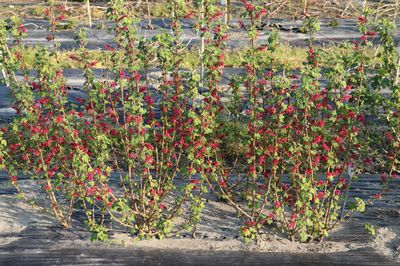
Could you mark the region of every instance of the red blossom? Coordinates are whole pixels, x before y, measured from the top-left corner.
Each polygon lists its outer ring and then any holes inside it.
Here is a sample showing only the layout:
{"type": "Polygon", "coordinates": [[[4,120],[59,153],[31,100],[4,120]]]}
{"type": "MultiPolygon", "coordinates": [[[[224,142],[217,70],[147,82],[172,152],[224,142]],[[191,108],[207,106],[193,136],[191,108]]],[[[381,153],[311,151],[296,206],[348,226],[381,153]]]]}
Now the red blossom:
{"type": "Polygon", "coordinates": [[[373,197],[376,199],[381,199],[382,198],[382,194],[380,193],[376,194],[375,193],[373,197]]]}
{"type": "Polygon", "coordinates": [[[220,180],[219,183],[220,187],[225,188],[227,185],[225,180],[220,180]]]}
{"type": "Polygon", "coordinates": [[[392,142],[396,141],[395,140],[395,139],[391,133],[389,132],[385,132],[385,135],[387,138],[388,139],[392,142]]]}
{"type": "Polygon", "coordinates": [[[367,41],[367,39],[366,35],[362,35],[361,38],[362,41],[365,42],[367,41]]]}
{"type": "Polygon", "coordinates": [[[367,34],[366,35],[370,36],[371,37],[375,37],[377,34],[378,33],[373,31],[369,31],[365,33],[367,34]]]}
{"type": "Polygon", "coordinates": [[[47,182],[44,187],[45,191],[50,191],[51,189],[51,187],[47,182]]]}
{"type": "Polygon", "coordinates": [[[17,176],[10,176],[9,178],[11,183],[14,184],[17,182],[17,176]]]}
{"type": "Polygon", "coordinates": [[[154,100],[152,96],[148,95],[147,94],[144,98],[144,99],[150,107],[151,106],[154,104],[154,100]]]}
{"type": "Polygon", "coordinates": [[[133,77],[136,83],[140,80],[141,76],[137,71],[135,71],[133,77]]]}
{"type": "Polygon", "coordinates": [[[366,17],[362,16],[361,15],[358,19],[359,23],[362,24],[366,24],[368,21],[366,17]]]}
{"type": "Polygon", "coordinates": [[[251,220],[249,221],[248,222],[247,220],[246,225],[250,227],[254,227],[257,223],[255,221],[251,220]]]}

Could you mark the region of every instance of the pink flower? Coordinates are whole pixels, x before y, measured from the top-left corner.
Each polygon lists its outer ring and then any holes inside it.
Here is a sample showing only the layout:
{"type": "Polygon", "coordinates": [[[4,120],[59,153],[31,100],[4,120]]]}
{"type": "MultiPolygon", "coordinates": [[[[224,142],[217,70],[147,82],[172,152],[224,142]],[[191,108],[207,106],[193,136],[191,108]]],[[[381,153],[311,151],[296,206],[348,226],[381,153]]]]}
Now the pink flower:
{"type": "Polygon", "coordinates": [[[291,221],[289,224],[289,228],[290,230],[294,230],[296,226],[296,222],[295,221],[291,221]]]}
{"type": "Polygon", "coordinates": [[[380,193],[376,194],[374,196],[375,199],[381,199],[382,198],[382,194],[380,193]]]}
{"type": "Polygon", "coordinates": [[[319,200],[323,200],[324,196],[325,195],[323,191],[319,191],[321,192],[318,192],[317,196],[319,200]]]}
{"type": "Polygon", "coordinates": [[[317,135],[314,140],[313,144],[319,144],[323,139],[324,138],[320,135],[317,135]]]}
{"type": "Polygon", "coordinates": [[[362,35],[361,38],[362,41],[365,42],[367,41],[367,39],[366,35],[362,35]]]}
{"type": "Polygon", "coordinates": [[[342,144],[343,143],[343,139],[337,136],[335,136],[334,139],[338,144],[342,144]]]}
{"type": "Polygon", "coordinates": [[[105,44],[104,47],[106,50],[111,51],[115,51],[115,49],[111,46],[107,44],[105,44]]]}
{"type": "Polygon", "coordinates": [[[56,119],[57,124],[58,123],[62,123],[64,121],[64,117],[62,116],[57,116],[56,119]]]}
{"type": "Polygon", "coordinates": [[[47,191],[51,190],[51,186],[48,184],[47,183],[44,187],[45,190],[47,191]]]}
{"type": "Polygon", "coordinates": [[[152,96],[148,95],[147,94],[144,98],[144,99],[150,107],[151,106],[154,104],[154,100],[152,96]]]}
{"type": "Polygon", "coordinates": [[[242,4],[243,3],[245,7],[248,12],[252,12],[254,10],[254,6],[252,4],[245,0],[242,0],[242,4]]]}
{"type": "Polygon", "coordinates": [[[122,69],[121,71],[120,69],[119,74],[120,79],[124,79],[125,77],[125,73],[122,69]]]}
{"type": "Polygon", "coordinates": [[[290,114],[293,113],[294,109],[295,108],[291,105],[289,105],[286,110],[286,113],[290,114]]]}
{"type": "Polygon", "coordinates": [[[77,97],[76,100],[78,103],[83,104],[84,103],[84,99],[83,99],[79,97],[77,97]]]}
{"type": "Polygon", "coordinates": [[[134,77],[133,75],[135,82],[138,82],[140,80],[141,76],[136,70],[134,73],[134,77]]]}
{"type": "Polygon", "coordinates": [[[256,225],[256,222],[254,221],[247,221],[246,224],[247,226],[252,227],[256,225]]]}
{"type": "Polygon", "coordinates": [[[250,174],[254,174],[255,173],[255,169],[254,165],[250,165],[249,170],[250,174]]]}
{"type": "Polygon", "coordinates": [[[389,132],[385,132],[385,136],[392,142],[396,141],[395,140],[395,139],[391,133],[389,132]]]}
{"type": "Polygon", "coordinates": [[[360,16],[358,19],[359,23],[362,24],[366,24],[368,20],[363,16],[360,16]]]}

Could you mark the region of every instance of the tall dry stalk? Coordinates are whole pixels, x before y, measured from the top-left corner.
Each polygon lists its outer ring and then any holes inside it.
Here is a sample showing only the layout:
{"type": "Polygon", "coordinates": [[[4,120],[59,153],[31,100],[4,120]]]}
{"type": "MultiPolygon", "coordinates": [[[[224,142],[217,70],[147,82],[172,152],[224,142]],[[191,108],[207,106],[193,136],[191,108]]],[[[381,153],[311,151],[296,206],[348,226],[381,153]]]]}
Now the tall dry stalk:
{"type": "Polygon", "coordinates": [[[89,23],[89,26],[91,29],[92,25],[91,10],[90,5],[90,0],[87,0],[86,4],[87,6],[88,19],[89,23]]]}
{"type": "Polygon", "coordinates": [[[149,29],[153,28],[152,24],[152,20],[151,13],[150,4],[149,0],[146,0],[147,11],[148,25],[147,25],[149,29]]]}

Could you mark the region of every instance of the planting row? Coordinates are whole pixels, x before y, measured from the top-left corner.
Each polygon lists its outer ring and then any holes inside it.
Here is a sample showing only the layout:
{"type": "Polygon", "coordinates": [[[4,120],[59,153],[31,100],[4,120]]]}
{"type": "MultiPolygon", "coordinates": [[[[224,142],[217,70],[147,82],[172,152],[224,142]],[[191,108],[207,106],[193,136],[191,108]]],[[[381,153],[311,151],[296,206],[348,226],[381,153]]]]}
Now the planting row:
{"type": "MultiPolygon", "coordinates": [[[[186,48],[181,42],[181,18],[187,16],[184,1],[168,1],[168,7],[173,15],[170,32],[159,34],[148,41],[136,33],[135,19],[127,15],[124,1],[114,0],[108,10],[108,18],[114,23],[115,47],[109,46],[101,64],[106,67],[103,78],[95,78],[93,68],[98,62],[92,60],[86,47],[86,36],[83,30],[77,32],[78,52],[70,57],[82,66],[86,96],[74,104],[68,103],[66,87],[62,69],[55,68],[58,53],[38,47],[34,67],[37,74],[33,76],[25,63],[21,40],[26,32],[22,21],[16,17],[0,22],[1,61],[6,83],[11,89],[17,114],[13,122],[1,128],[0,168],[5,168],[20,197],[48,209],[63,226],[70,227],[74,212],[85,212],[85,223],[95,239],[105,240],[112,224],[118,224],[137,238],[164,237],[171,233],[179,216],[186,219],[185,229],[195,232],[205,203],[205,193],[213,193],[235,209],[243,224],[239,229],[244,239],[254,239],[273,227],[280,229],[291,239],[304,242],[323,239],[340,222],[349,218],[355,212],[363,212],[368,204],[383,197],[389,182],[397,177],[400,145],[400,96],[398,55],[391,34],[395,25],[386,19],[371,20],[367,7],[359,19],[358,28],[363,37],[352,43],[342,43],[342,49],[332,54],[313,47],[314,34],[319,31],[319,22],[313,18],[304,19],[303,28],[309,35],[307,58],[295,74],[277,61],[274,53],[279,44],[279,33],[271,32],[267,44],[260,46],[256,42],[258,34],[257,27],[270,13],[260,1],[242,1],[246,9],[243,16],[252,23],[242,26],[248,31],[249,47],[246,52],[245,75],[233,75],[228,87],[220,85],[224,64],[225,44],[229,36],[220,11],[211,1],[201,1],[197,29],[203,44],[199,50],[199,72],[181,70],[186,48]],[[382,174],[382,193],[371,196],[370,203],[358,198],[348,198],[348,191],[361,171],[375,171],[382,174]],[[28,175],[38,184],[29,191],[23,190],[18,178],[20,172],[28,175]],[[150,80],[146,73],[151,68],[159,68],[162,74],[157,80],[150,80]],[[38,189],[44,191],[43,198],[30,198],[38,189]],[[16,43],[8,48],[7,41],[12,36],[16,43]],[[22,81],[15,78],[17,70],[25,77],[22,81]],[[371,37],[379,38],[379,44],[372,45],[371,37]],[[320,86],[320,79],[328,80],[325,87],[320,86]],[[111,177],[111,173],[119,179],[117,183],[111,177]]],[[[56,26],[64,11],[63,6],[50,2],[47,12],[52,24],[47,38],[57,49],[56,26]]]]}

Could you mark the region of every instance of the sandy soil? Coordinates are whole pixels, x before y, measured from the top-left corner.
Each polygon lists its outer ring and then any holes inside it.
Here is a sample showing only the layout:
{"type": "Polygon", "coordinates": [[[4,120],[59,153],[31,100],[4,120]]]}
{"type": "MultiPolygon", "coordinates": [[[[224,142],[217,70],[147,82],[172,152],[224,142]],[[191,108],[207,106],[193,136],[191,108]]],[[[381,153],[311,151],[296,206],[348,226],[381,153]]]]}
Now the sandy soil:
{"type": "MultiPolygon", "coordinates": [[[[399,227],[388,225],[384,227],[377,228],[377,233],[373,240],[368,242],[349,242],[347,241],[329,240],[318,243],[303,244],[291,241],[276,234],[265,236],[265,241],[254,242],[246,244],[240,240],[236,229],[239,224],[239,220],[235,217],[233,209],[226,205],[221,203],[210,201],[204,212],[204,216],[203,220],[199,226],[196,239],[193,239],[191,235],[183,233],[179,235],[175,234],[172,238],[163,240],[155,240],[133,241],[129,235],[115,232],[112,236],[108,244],[110,245],[135,247],[140,248],[149,248],[181,250],[242,251],[265,252],[306,253],[320,253],[343,252],[364,248],[372,248],[378,253],[393,259],[394,258],[400,261],[400,250],[399,227]]],[[[10,195],[0,195],[0,246],[6,245],[18,239],[18,233],[30,226],[40,224],[41,226],[57,224],[50,216],[49,216],[10,195]]],[[[89,240],[71,239],[65,240],[55,243],[55,246],[87,246],[92,244],[89,240]]],[[[354,225],[350,222],[340,226],[335,231],[343,230],[354,225]]]]}
{"type": "Polygon", "coordinates": [[[55,221],[49,216],[42,213],[37,209],[32,208],[32,206],[16,198],[15,195],[0,195],[0,245],[5,245],[9,243],[18,239],[15,235],[28,227],[28,226],[36,224],[41,224],[46,225],[55,224],[55,221]]]}

